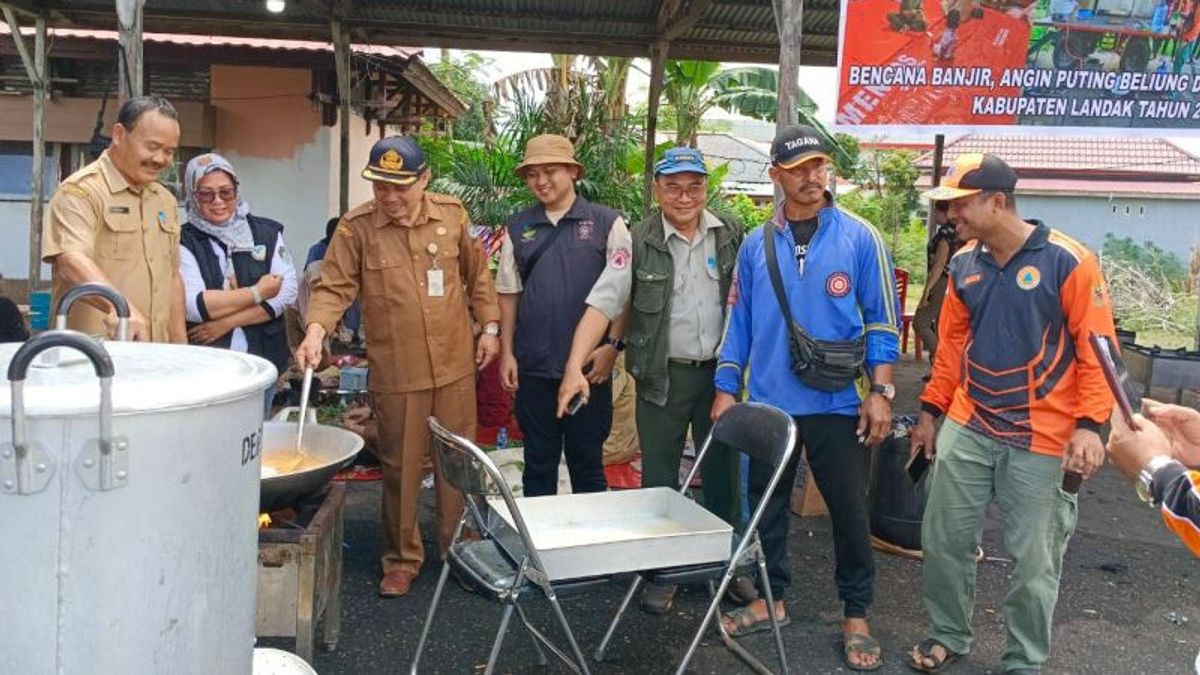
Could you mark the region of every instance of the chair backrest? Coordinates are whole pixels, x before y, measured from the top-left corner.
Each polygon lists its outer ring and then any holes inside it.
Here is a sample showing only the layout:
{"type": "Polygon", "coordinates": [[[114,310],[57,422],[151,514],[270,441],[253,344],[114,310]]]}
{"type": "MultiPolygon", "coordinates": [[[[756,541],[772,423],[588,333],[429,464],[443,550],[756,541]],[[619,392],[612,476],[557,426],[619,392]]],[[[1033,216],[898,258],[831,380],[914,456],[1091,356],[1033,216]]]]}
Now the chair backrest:
{"type": "Polygon", "coordinates": [[[902,310],[906,305],[907,290],[909,282],[909,272],[902,268],[896,267],[894,271],[896,290],[898,298],[899,306],[902,310]]]}
{"type": "Polygon", "coordinates": [[[443,479],[456,489],[462,492],[466,502],[482,534],[491,535],[487,522],[480,507],[484,504],[483,500],[489,497],[501,497],[511,515],[530,563],[544,575],[546,570],[542,565],[516,500],[499,469],[487,454],[471,441],[444,428],[436,417],[431,416],[426,420],[431,431],[431,441],[443,479]]]}

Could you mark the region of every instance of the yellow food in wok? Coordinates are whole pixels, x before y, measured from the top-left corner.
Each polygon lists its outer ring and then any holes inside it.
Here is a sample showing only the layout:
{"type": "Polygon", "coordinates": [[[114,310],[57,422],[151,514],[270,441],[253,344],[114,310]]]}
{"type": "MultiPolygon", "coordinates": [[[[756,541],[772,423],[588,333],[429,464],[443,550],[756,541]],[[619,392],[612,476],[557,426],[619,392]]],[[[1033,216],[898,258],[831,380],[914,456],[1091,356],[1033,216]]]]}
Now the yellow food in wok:
{"type": "Polygon", "coordinates": [[[324,465],[329,461],[321,457],[312,455],[302,451],[298,452],[294,449],[268,454],[263,457],[261,469],[261,478],[268,478],[302,471],[324,465]]]}

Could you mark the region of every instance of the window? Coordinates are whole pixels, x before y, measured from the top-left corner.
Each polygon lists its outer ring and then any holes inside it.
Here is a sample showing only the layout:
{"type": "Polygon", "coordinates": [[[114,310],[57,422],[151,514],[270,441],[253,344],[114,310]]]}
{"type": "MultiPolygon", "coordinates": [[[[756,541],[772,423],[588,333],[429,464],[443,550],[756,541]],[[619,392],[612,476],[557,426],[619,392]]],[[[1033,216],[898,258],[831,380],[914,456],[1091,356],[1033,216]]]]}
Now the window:
{"type": "MultiPolygon", "coordinates": [[[[33,144],[29,142],[0,141],[0,200],[9,201],[27,201],[30,197],[33,162],[33,144]]],[[[54,155],[52,144],[47,144],[47,153],[44,168],[44,194],[47,198],[52,195],[58,181],[57,161],[54,155]]]]}

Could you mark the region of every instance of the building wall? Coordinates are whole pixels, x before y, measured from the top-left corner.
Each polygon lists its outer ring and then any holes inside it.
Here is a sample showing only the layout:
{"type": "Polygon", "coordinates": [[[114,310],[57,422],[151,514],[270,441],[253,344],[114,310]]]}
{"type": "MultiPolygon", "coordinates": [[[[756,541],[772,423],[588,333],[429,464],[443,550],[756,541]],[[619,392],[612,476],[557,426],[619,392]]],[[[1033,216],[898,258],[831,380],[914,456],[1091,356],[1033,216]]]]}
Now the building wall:
{"type": "Polygon", "coordinates": [[[1200,242],[1200,200],[1109,198],[1105,196],[1056,196],[1026,195],[1018,193],[1020,213],[1027,218],[1037,218],[1077,239],[1097,252],[1102,248],[1106,232],[1118,237],[1129,237],[1140,244],[1151,240],[1164,250],[1175,253],[1185,265],[1189,259],[1192,247],[1200,242]]]}
{"type": "MultiPolygon", "coordinates": [[[[378,126],[373,123],[370,128],[362,117],[352,112],[350,122],[350,142],[348,198],[349,208],[353,209],[357,205],[374,198],[369,181],[361,179],[361,171],[367,164],[371,147],[379,138],[378,126]]],[[[339,126],[326,129],[330,135],[329,188],[329,197],[331,208],[336,209],[339,204],[339,179],[340,141],[339,126]]]]}

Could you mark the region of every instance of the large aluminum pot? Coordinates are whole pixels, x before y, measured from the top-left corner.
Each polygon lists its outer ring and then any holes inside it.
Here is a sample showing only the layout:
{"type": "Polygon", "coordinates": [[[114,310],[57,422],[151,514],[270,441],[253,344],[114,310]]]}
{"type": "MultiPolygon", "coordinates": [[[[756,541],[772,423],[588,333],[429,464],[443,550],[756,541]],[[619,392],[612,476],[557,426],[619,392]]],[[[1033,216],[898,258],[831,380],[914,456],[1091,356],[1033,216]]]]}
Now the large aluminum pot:
{"type": "Polygon", "coordinates": [[[272,420],[263,424],[262,477],[260,499],[260,511],[270,512],[290,506],[319,491],[343,468],[351,462],[364,445],[362,437],[346,429],[317,423],[315,412],[310,407],[303,438],[304,455],[298,455],[295,447],[298,429],[297,423],[286,421],[296,407],[282,409],[272,420]]]}
{"type": "Polygon", "coordinates": [[[0,651],[3,673],[173,674],[251,674],[254,644],[258,497],[264,392],[276,378],[274,366],[260,358],[227,350],[147,343],[98,343],[72,331],[50,331],[23,345],[0,345],[0,372],[8,372],[12,388],[0,386],[0,529],[7,543],[0,557],[0,651]],[[31,365],[37,352],[53,345],[83,351],[84,359],[63,348],[59,358],[31,365]]]}

